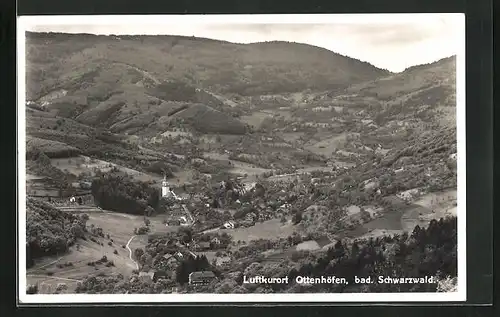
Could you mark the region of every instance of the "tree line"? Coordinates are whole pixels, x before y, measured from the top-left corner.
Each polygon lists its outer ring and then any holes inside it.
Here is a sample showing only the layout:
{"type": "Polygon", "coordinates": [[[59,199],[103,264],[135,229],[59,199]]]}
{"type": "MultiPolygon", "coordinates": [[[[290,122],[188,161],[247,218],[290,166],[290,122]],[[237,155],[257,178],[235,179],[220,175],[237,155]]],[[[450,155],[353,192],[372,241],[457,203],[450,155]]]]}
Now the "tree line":
{"type": "Polygon", "coordinates": [[[100,173],[96,179],[92,181],[91,191],[98,206],[104,209],[119,212],[138,215],[144,215],[149,206],[155,210],[158,208],[160,198],[159,189],[155,188],[148,183],[144,182],[133,181],[130,176],[116,172],[105,174],[100,173]]]}

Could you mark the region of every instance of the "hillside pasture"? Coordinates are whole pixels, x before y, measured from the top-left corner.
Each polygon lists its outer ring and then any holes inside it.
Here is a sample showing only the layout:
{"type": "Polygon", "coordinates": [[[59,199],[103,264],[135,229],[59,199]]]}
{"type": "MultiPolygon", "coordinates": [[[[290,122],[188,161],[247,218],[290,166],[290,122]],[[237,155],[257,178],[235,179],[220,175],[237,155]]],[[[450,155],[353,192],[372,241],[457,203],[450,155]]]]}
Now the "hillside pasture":
{"type": "Polygon", "coordinates": [[[300,138],[305,136],[305,133],[303,132],[285,132],[281,134],[280,133],[280,137],[284,139],[287,142],[296,142],[300,140],[300,138]]]}
{"type": "Polygon", "coordinates": [[[79,240],[75,246],[71,247],[69,252],[57,258],[50,258],[52,261],[46,266],[38,265],[27,271],[27,284],[43,284],[46,292],[53,292],[59,283],[65,283],[68,289],[64,292],[74,293],[76,287],[78,282],[90,276],[103,275],[109,275],[119,273],[125,276],[130,275],[135,268],[135,264],[129,259],[129,253],[127,249],[122,248],[120,243],[122,240],[111,232],[104,230],[105,235],[107,231],[113,241],[111,246],[107,245],[110,240],[100,237],[95,239],[103,244],[103,246],[90,240],[79,240]],[[108,267],[105,263],[101,264],[89,265],[89,262],[94,262],[99,260],[105,255],[108,261],[112,261],[114,265],[108,267]],[[57,266],[66,263],[71,263],[71,266],[57,266]],[[115,249],[118,254],[114,254],[115,249]]]}
{"type": "Polygon", "coordinates": [[[443,191],[434,193],[430,193],[420,197],[420,198],[413,203],[417,205],[430,210],[430,212],[423,214],[419,217],[422,222],[427,223],[434,219],[438,220],[438,219],[449,216],[457,216],[457,189],[451,189],[443,191]]]}
{"type": "Polygon", "coordinates": [[[230,173],[238,175],[243,175],[254,176],[261,175],[272,170],[263,168],[255,166],[251,164],[243,162],[231,160],[231,163],[232,167],[229,171],[230,173]]]}
{"type": "Polygon", "coordinates": [[[314,240],[308,240],[310,241],[305,241],[297,245],[296,248],[297,251],[305,250],[312,251],[321,249],[320,245],[314,240]]]}
{"type": "Polygon", "coordinates": [[[110,172],[113,167],[115,167],[128,174],[137,180],[146,182],[151,181],[157,181],[162,180],[160,176],[148,174],[135,170],[113,163],[81,155],[76,157],[60,159],[51,159],[51,164],[62,171],[66,171],[71,174],[78,176],[84,173],[91,176],[95,176],[98,170],[104,173],[110,172]]]}
{"type": "Polygon", "coordinates": [[[207,152],[203,154],[205,158],[221,162],[225,165],[229,166],[229,162],[231,164],[228,170],[229,173],[242,176],[246,174],[246,175],[250,177],[254,177],[258,175],[261,175],[267,172],[271,171],[271,169],[261,168],[245,162],[234,160],[229,159],[229,154],[223,154],[215,152],[207,152]]]}
{"type": "Polygon", "coordinates": [[[35,150],[38,150],[44,153],[50,158],[54,158],[61,157],[65,158],[69,157],[73,157],[81,153],[77,148],[76,148],[67,144],[53,140],[49,140],[41,138],[26,136],[26,153],[28,154],[35,150]]]}
{"type": "MultiPolygon", "coordinates": [[[[104,233],[108,233],[112,236],[115,236],[117,243],[126,244],[133,234],[134,228],[138,228],[144,226],[144,217],[140,216],[114,212],[105,212],[101,213],[97,213],[89,214],[90,219],[89,219],[88,224],[93,224],[102,228],[103,228],[104,233]]],[[[167,216],[163,214],[160,214],[152,217],[148,217],[151,229],[150,233],[166,233],[174,231],[178,228],[174,226],[166,226],[163,223],[167,216]]]]}
{"type": "MultiPolygon", "coordinates": [[[[100,213],[89,213],[88,228],[92,225],[102,228],[105,237],[94,237],[101,245],[88,239],[79,241],[72,247],[68,253],[58,256],[44,258],[38,261],[34,267],[27,271],[27,284],[38,284],[41,289],[40,292],[53,293],[59,283],[65,283],[68,288],[63,293],[74,293],[77,283],[89,276],[108,275],[119,273],[128,277],[136,267],[134,262],[129,257],[130,255],[128,249],[123,247],[130,241],[129,247],[132,251],[138,248],[144,248],[148,243],[147,235],[134,236],[133,229],[144,226],[143,217],[113,212],[104,212],[100,213]],[[109,261],[113,261],[114,266],[108,267],[104,264],[87,265],[90,262],[94,262],[102,258],[105,255],[109,261]],[[71,266],[58,267],[58,265],[72,262],[71,266]]],[[[149,217],[151,233],[166,233],[178,230],[176,226],[166,227],[163,223],[164,215],[149,217]]]]}
{"type": "Polygon", "coordinates": [[[342,149],[345,145],[347,141],[347,134],[343,133],[342,134],[333,136],[323,139],[320,141],[311,140],[306,144],[305,149],[311,152],[316,154],[329,156],[336,150],[342,149]]]}
{"type": "Polygon", "coordinates": [[[254,240],[263,239],[270,239],[272,240],[282,238],[286,238],[291,235],[299,229],[291,224],[286,224],[284,225],[280,223],[280,219],[271,219],[261,223],[257,223],[253,226],[249,227],[243,227],[232,229],[222,230],[232,236],[234,241],[238,241],[239,240],[247,242],[254,240]]]}
{"type": "Polygon", "coordinates": [[[274,116],[272,114],[258,111],[249,115],[241,116],[241,121],[251,126],[256,129],[259,129],[266,119],[270,119],[274,116]]]}

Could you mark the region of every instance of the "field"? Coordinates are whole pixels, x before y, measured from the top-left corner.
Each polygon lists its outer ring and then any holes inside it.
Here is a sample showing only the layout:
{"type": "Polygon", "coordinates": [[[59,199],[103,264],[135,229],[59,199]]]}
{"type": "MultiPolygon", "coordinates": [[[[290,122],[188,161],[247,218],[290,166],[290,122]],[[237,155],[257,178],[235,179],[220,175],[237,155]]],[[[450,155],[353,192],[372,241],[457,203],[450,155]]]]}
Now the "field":
{"type": "Polygon", "coordinates": [[[421,217],[426,221],[429,221],[433,219],[437,219],[448,216],[457,216],[457,189],[452,189],[437,193],[431,193],[420,197],[417,201],[413,202],[418,205],[431,210],[432,212],[425,217],[421,217]]]}
{"type": "Polygon", "coordinates": [[[310,151],[316,154],[330,156],[335,150],[343,148],[346,143],[346,136],[348,136],[344,133],[339,135],[329,137],[320,141],[310,140],[305,149],[310,151]]]}
{"type": "Polygon", "coordinates": [[[345,236],[353,238],[359,238],[383,236],[383,235],[407,232],[411,233],[415,226],[426,227],[432,219],[440,220],[439,219],[447,216],[456,215],[456,190],[448,190],[440,192],[427,194],[419,198],[407,205],[398,205],[397,211],[385,211],[380,208],[376,209],[365,205],[365,209],[369,212],[374,219],[361,225],[353,230],[343,232],[338,236],[345,236]]]}
{"type": "Polygon", "coordinates": [[[305,133],[303,132],[285,132],[287,133],[283,133],[280,135],[285,141],[290,142],[295,142],[299,140],[300,138],[305,136],[305,133]]]}
{"type": "Polygon", "coordinates": [[[28,153],[35,148],[46,154],[47,156],[52,157],[64,157],[78,154],[79,150],[76,148],[67,144],[61,142],[34,137],[27,136],[26,141],[26,149],[28,153]]]}
{"type": "Polygon", "coordinates": [[[313,240],[308,240],[310,241],[305,241],[297,245],[296,248],[297,251],[304,250],[314,251],[315,250],[321,249],[321,248],[317,242],[313,240]]]}
{"type": "Polygon", "coordinates": [[[272,219],[261,223],[257,223],[253,226],[247,228],[243,227],[232,229],[226,229],[222,232],[226,232],[233,237],[233,241],[237,241],[239,240],[247,242],[254,240],[261,239],[271,239],[286,238],[294,233],[298,229],[290,223],[284,224],[284,225],[280,223],[280,219],[272,219]]]}
{"type": "Polygon", "coordinates": [[[213,152],[207,152],[209,153],[204,153],[204,157],[210,159],[218,161],[223,162],[223,164],[229,166],[229,161],[231,164],[231,168],[228,169],[228,172],[237,175],[246,175],[250,177],[260,175],[265,173],[271,171],[270,169],[261,168],[248,163],[234,160],[230,160],[228,154],[224,154],[213,152]]]}
{"type": "Polygon", "coordinates": [[[270,119],[274,116],[273,115],[268,113],[262,112],[254,112],[250,115],[242,116],[241,119],[242,122],[247,124],[251,126],[256,129],[259,129],[262,125],[266,119],[270,119]]]}
{"type": "Polygon", "coordinates": [[[66,171],[74,175],[78,176],[84,173],[93,176],[97,169],[105,173],[110,171],[114,167],[132,176],[137,180],[146,182],[151,181],[157,181],[161,180],[161,176],[147,174],[109,162],[97,159],[92,159],[86,156],[81,156],[57,159],[51,159],[51,164],[62,171],[66,171]]]}

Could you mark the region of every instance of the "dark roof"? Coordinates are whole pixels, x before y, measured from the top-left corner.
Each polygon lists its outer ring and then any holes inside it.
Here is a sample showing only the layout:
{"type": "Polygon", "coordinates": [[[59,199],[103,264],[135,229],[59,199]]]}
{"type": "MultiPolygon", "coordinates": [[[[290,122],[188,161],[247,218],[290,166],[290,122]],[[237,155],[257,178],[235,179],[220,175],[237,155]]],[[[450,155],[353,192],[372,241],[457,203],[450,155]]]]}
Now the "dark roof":
{"type": "Polygon", "coordinates": [[[326,245],[331,244],[332,242],[327,236],[323,236],[315,240],[321,248],[322,247],[326,245]]]}
{"type": "Polygon", "coordinates": [[[189,277],[192,279],[212,278],[215,278],[215,274],[211,271],[196,271],[198,272],[194,272],[190,273],[189,277]]]}
{"type": "Polygon", "coordinates": [[[168,254],[166,254],[162,257],[167,260],[173,259],[174,260],[178,260],[174,255],[168,254]]]}

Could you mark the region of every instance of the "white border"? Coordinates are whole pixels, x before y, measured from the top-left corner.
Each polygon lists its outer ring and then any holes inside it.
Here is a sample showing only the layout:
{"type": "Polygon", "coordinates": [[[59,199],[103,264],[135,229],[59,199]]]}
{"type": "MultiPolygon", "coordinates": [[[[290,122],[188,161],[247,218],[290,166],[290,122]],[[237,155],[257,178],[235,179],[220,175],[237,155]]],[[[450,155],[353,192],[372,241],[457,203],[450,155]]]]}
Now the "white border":
{"type": "Polygon", "coordinates": [[[465,14],[385,14],[305,15],[200,15],[194,16],[182,15],[165,17],[156,15],[146,16],[26,16],[18,17],[17,33],[18,53],[17,67],[18,73],[18,184],[19,195],[18,232],[19,302],[23,304],[54,303],[127,303],[131,302],[146,303],[180,303],[263,302],[309,302],[322,303],[345,302],[446,302],[466,301],[466,190],[465,107],[465,14]],[[64,25],[87,24],[110,25],[126,23],[145,24],[193,23],[192,18],[198,23],[222,24],[233,23],[247,23],[258,24],[263,23],[290,24],[305,23],[309,24],[330,23],[354,23],[358,24],[388,22],[389,18],[391,23],[422,23],[422,16],[433,18],[446,16],[456,19],[460,36],[460,49],[456,59],[456,90],[457,159],[457,239],[458,281],[457,292],[449,293],[339,293],[275,294],[83,294],[26,295],[26,250],[24,246],[26,242],[26,193],[25,154],[25,63],[25,32],[30,26],[41,25],[64,25]]]}

